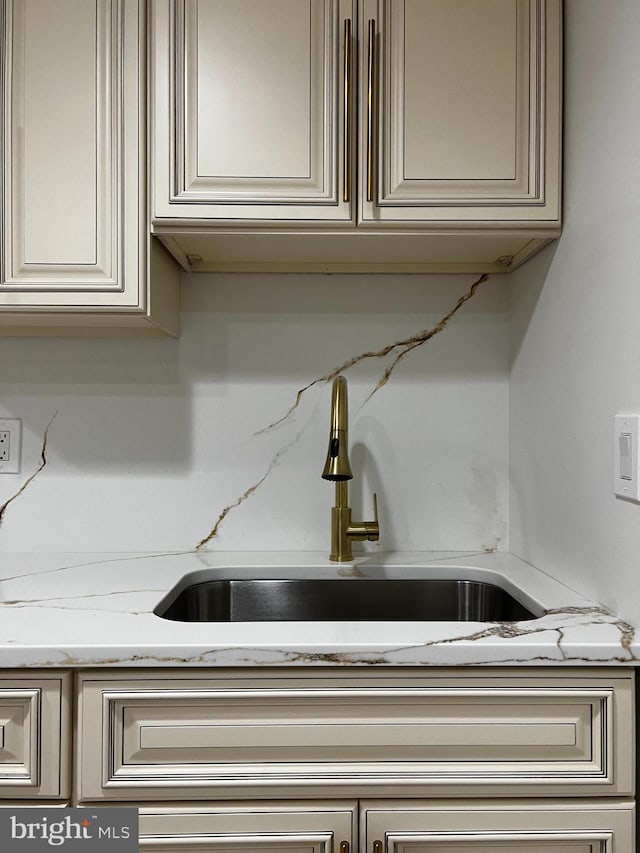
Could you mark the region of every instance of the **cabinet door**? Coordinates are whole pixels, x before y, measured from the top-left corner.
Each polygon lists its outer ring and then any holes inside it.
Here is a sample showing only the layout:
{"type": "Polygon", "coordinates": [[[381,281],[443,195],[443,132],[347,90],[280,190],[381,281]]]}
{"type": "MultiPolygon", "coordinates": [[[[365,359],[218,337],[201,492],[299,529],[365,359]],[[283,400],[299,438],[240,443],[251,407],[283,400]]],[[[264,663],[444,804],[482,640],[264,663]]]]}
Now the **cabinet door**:
{"type": "Polygon", "coordinates": [[[447,222],[462,227],[546,226],[559,221],[560,119],[560,2],[554,0],[363,0],[360,27],[361,54],[360,125],[360,221],[365,224],[426,222],[441,227],[447,222]]]}
{"type": "Polygon", "coordinates": [[[191,800],[261,797],[266,787],[274,797],[329,796],[337,790],[347,796],[629,796],[634,789],[633,761],[628,745],[633,739],[633,682],[629,672],[606,670],[549,672],[504,670],[454,674],[390,668],[375,674],[351,669],[319,672],[302,667],[296,670],[271,670],[266,674],[244,670],[143,672],[139,670],[86,673],[79,677],[78,797],[81,801],[169,800],[181,797],[186,789],[191,800]]]}
{"type": "Polygon", "coordinates": [[[71,745],[71,679],[68,673],[31,672],[24,675],[9,671],[0,674],[0,795],[1,799],[28,800],[63,798],[69,796],[70,790],[69,770],[71,745]]]}
{"type": "Polygon", "coordinates": [[[355,853],[354,836],[356,803],[333,802],[285,803],[245,803],[195,808],[160,808],[144,807],[139,811],[140,849],[150,852],[156,850],[195,853],[199,850],[218,853],[311,853],[355,853]]]}
{"type": "Polygon", "coordinates": [[[257,221],[299,220],[351,220],[351,206],[343,187],[345,164],[345,111],[354,100],[345,96],[345,50],[354,40],[346,38],[345,20],[352,18],[353,0],[154,0],[152,7],[154,106],[154,215],[157,222],[173,218],[257,221]]]}
{"type": "Polygon", "coordinates": [[[361,822],[361,852],[368,853],[614,853],[634,853],[634,807],[632,802],[607,804],[595,802],[573,803],[555,803],[522,805],[507,801],[481,804],[465,803],[410,804],[405,802],[368,803],[364,801],[361,822]]]}
{"type": "MultiPolygon", "coordinates": [[[[150,249],[146,224],[145,103],[144,43],[146,14],[145,0],[6,0],[0,8],[2,45],[1,128],[2,168],[0,172],[3,214],[0,225],[0,326],[42,322],[43,312],[52,324],[65,322],[64,313],[75,312],[86,325],[111,325],[114,314],[121,313],[121,325],[136,325],[152,318],[148,280],[150,249]]],[[[168,285],[158,324],[170,328],[178,280],[168,285]]],[[[159,279],[170,269],[161,258],[157,264],[166,266],[159,279]]]]}

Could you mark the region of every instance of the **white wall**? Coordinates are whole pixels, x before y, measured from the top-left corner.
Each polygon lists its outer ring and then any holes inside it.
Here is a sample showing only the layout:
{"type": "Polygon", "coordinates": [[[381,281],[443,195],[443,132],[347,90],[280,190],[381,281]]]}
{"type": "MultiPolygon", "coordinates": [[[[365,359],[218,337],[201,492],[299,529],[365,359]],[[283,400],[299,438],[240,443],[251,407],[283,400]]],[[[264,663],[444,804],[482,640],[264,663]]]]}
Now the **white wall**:
{"type": "MultiPolygon", "coordinates": [[[[251,435],[286,412],[299,388],[362,350],[376,349],[435,324],[467,289],[473,276],[185,276],[181,340],[0,339],[0,414],[24,419],[25,441],[22,475],[0,475],[0,506],[38,465],[44,427],[55,410],[60,411],[50,430],[47,468],[7,510],[0,532],[0,551],[188,550],[208,533],[222,509],[260,479],[279,449],[295,442],[259,490],[227,518],[210,547],[223,550],[328,549],[333,486],[320,478],[328,441],[330,390],[326,385],[311,390],[293,421],[265,436],[251,435]]],[[[384,368],[383,363],[367,364],[350,373],[352,463],[356,476],[352,490],[354,511],[370,517],[372,489],[379,492],[383,549],[480,549],[507,546],[508,350],[508,289],[504,276],[488,281],[439,336],[405,359],[386,387],[357,411],[384,368]]]]}
{"type": "Polygon", "coordinates": [[[565,225],[562,239],[512,276],[512,370],[510,387],[511,481],[511,550],[636,623],[640,622],[640,506],[613,497],[613,416],[618,411],[640,411],[640,66],[637,43],[640,30],[639,0],[565,0],[565,225]]]}

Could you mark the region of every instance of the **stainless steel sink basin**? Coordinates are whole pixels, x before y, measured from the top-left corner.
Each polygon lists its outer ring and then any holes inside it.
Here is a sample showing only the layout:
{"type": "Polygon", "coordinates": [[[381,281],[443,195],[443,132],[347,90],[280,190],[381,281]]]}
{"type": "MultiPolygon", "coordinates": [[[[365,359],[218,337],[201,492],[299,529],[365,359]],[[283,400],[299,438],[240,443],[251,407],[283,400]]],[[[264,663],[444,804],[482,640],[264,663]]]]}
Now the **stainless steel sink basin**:
{"type": "Polygon", "coordinates": [[[481,581],[445,579],[363,579],[219,579],[191,584],[159,604],[154,612],[164,619],[186,622],[362,621],[455,621],[510,622],[534,619],[544,614],[530,610],[499,586],[481,581]]]}

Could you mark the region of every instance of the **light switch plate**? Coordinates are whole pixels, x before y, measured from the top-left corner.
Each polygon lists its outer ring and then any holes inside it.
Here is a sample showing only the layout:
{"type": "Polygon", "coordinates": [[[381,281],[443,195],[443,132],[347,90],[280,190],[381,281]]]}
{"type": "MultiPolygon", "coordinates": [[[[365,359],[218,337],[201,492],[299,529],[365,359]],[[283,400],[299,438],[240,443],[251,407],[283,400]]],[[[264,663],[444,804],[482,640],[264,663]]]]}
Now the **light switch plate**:
{"type": "Polygon", "coordinates": [[[640,414],[616,414],[614,421],[614,492],[617,496],[638,502],[640,502],[640,461],[638,453],[640,442],[640,414]]]}
{"type": "Polygon", "coordinates": [[[22,423],[21,419],[6,419],[0,418],[0,474],[5,473],[15,474],[20,473],[21,467],[21,449],[22,423]]]}

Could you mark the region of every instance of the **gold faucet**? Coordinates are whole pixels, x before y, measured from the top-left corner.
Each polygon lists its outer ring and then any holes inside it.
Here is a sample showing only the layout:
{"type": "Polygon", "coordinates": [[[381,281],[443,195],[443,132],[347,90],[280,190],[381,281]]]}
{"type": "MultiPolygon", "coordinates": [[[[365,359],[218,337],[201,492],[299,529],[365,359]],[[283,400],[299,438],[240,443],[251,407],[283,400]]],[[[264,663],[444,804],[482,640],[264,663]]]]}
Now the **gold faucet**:
{"type": "Polygon", "coordinates": [[[353,478],[348,453],[348,404],[347,379],[340,375],[334,379],[332,388],[331,423],[328,453],[322,475],[323,479],[335,482],[335,502],[331,514],[331,547],[330,560],[344,562],[353,560],[351,540],[361,540],[377,541],[379,537],[379,528],[376,493],[373,496],[375,521],[355,522],[351,519],[351,509],[348,504],[348,481],[353,478]]]}

